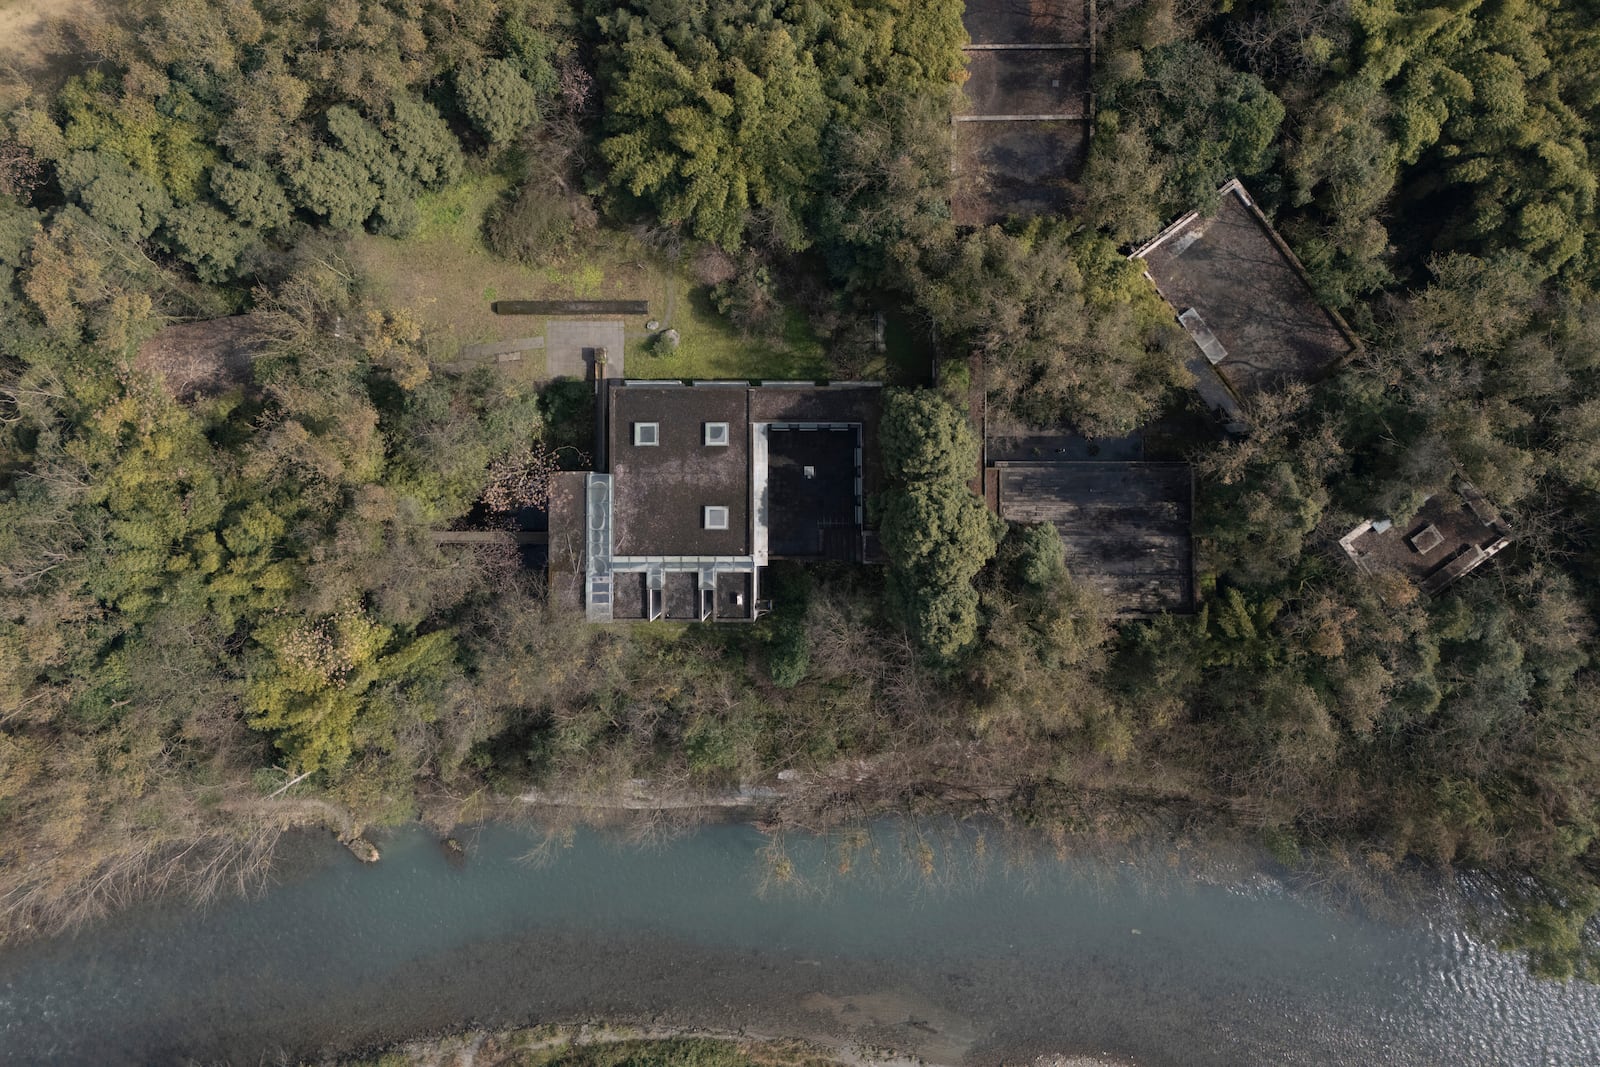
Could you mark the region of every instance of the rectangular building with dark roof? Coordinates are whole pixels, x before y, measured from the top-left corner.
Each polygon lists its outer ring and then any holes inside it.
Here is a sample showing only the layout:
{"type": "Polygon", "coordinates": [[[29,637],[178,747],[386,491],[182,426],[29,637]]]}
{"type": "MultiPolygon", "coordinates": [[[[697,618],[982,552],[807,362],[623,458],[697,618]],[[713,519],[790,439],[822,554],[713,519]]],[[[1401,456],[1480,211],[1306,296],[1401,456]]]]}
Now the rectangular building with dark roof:
{"type": "Polygon", "coordinates": [[[1286,383],[1315,381],[1358,349],[1358,342],[1340,316],[1319,303],[1303,267],[1236,178],[1220,189],[1217,213],[1208,217],[1195,210],[1182,217],[1133,254],[1196,345],[1187,363],[1206,402],[1233,419],[1242,418],[1242,406],[1253,395],[1282,388],[1286,383]]]}
{"type": "Polygon", "coordinates": [[[750,621],[762,614],[761,571],[773,559],[865,561],[871,554],[864,502],[882,477],[873,453],[882,391],[876,384],[625,381],[611,380],[601,384],[603,471],[568,477],[561,490],[562,507],[552,509],[552,545],[580,546],[561,558],[561,589],[578,592],[591,621],[677,619],[688,621],[750,621]]]}

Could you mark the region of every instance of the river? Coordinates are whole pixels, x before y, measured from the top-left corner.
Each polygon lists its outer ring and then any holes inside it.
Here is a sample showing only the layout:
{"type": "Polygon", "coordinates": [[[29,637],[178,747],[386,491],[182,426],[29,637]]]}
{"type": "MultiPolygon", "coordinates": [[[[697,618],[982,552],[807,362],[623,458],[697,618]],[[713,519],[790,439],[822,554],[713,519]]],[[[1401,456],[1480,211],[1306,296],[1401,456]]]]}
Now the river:
{"type": "Polygon", "coordinates": [[[1176,858],[1016,860],[979,828],[944,828],[926,854],[908,845],[906,823],[877,823],[846,851],[834,839],[792,838],[784,842],[793,877],[777,878],[767,838],[745,825],[713,825],[655,846],[637,847],[585,830],[546,850],[533,830],[493,824],[468,837],[470,858],[457,866],[423,830],[410,828],[381,839],[384,861],[369,868],[323,837],[301,837],[280,880],[259,898],[226,900],[202,911],[173,903],[140,906],[94,928],[0,953],[0,1063],[139,1065],[197,1060],[255,1064],[464,1026],[603,1018],[891,1045],[942,1063],[984,1064],[1061,1051],[1140,1065],[1600,1065],[1600,989],[1531,979],[1520,962],[1476,941],[1455,921],[1391,921],[1325,907],[1248,868],[1232,879],[1194,878],[1176,858]]]}

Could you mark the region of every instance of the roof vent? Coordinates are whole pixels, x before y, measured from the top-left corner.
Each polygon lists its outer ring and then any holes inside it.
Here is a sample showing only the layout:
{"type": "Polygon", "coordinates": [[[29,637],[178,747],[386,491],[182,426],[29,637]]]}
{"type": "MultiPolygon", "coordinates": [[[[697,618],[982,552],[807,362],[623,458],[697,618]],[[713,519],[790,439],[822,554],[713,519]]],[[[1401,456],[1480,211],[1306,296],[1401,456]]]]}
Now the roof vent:
{"type": "Polygon", "coordinates": [[[657,446],[659,442],[659,424],[654,422],[635,422],[633,426],[633,442],[635,446],[657,446]]]}
{"type": "Polygon", "coordinates": [[[725,530],[729,528],[729,509],[724,506],[705,506],[703,512],[704,528],[708,530],[725,530]]]}
{"type": "Polygon", "coordinates": [[[1413,549],[1421,555],[1426,555],[1441,545],[1444,541],[1444,537],[1434,524],[1430,523],[1414,534],[1410,539],[1413,549]]]}
{"type": "Polygon", "coordinates": [[[706,446],[727,446],[729,442],[729,424],[725,422],[706,422],[704,426],[704,442],[706,446]]]}

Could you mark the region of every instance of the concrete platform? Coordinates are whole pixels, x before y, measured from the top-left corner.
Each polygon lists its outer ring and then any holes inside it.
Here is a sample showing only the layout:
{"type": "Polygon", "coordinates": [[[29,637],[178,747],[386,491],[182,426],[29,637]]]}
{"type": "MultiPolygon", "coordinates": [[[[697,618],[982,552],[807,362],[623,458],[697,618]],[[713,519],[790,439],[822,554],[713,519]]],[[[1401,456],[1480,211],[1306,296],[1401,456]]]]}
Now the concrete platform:
{"type": "Polygon", "coordinates": [[[624,323],[620,320],[582,320],[568,321],[556,320],[548,323],[545,338],[546,375],[550,378],[569,377],[585,380],[590,379],[590,367],[596,350],[603,348],[608,352],[607,377],[623,377],[624,323]]]}

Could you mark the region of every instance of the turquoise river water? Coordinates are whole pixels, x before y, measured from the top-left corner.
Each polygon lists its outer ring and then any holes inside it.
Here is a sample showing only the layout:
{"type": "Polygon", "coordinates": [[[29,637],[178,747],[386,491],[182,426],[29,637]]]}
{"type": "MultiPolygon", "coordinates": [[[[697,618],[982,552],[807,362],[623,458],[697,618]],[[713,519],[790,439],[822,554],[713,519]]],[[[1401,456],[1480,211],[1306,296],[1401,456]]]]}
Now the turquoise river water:
{"type": "Polygon", "coordinates": [[[938,1063],[990,1064],[1061,1051],[1139,1065],[1600,1065],[1600,989],[1531,979],[1520,962],[1480,943],[1453,919],[1392,921],[1326,908],[1247,868],[1225,879],[1196,877],[1162,859],[1041,859],[1018,864],[974,827],[942,828],[926,856],[907,846],[906,824],[886,822],[867,830],[843,873],[838,839],[790,838],[784,845],[794,878],[777,880],[769,839],[746,825],[713,825],[656,846],[632,846],[586,831],[532,858],[540,839],[531,829],[494,825],[468,836],[469,860],[457,865],[419,828],[382,838],[383,862],[368,868],[322,837],[299,839],[275,885],[258,898],[226,900],[203,911],[168,902],[135,908],[93,929],[0,953],[0,1064],[270,1063],[455,1027],[601,1018],[874,1043],[910,1050],[938,1063]]]}

